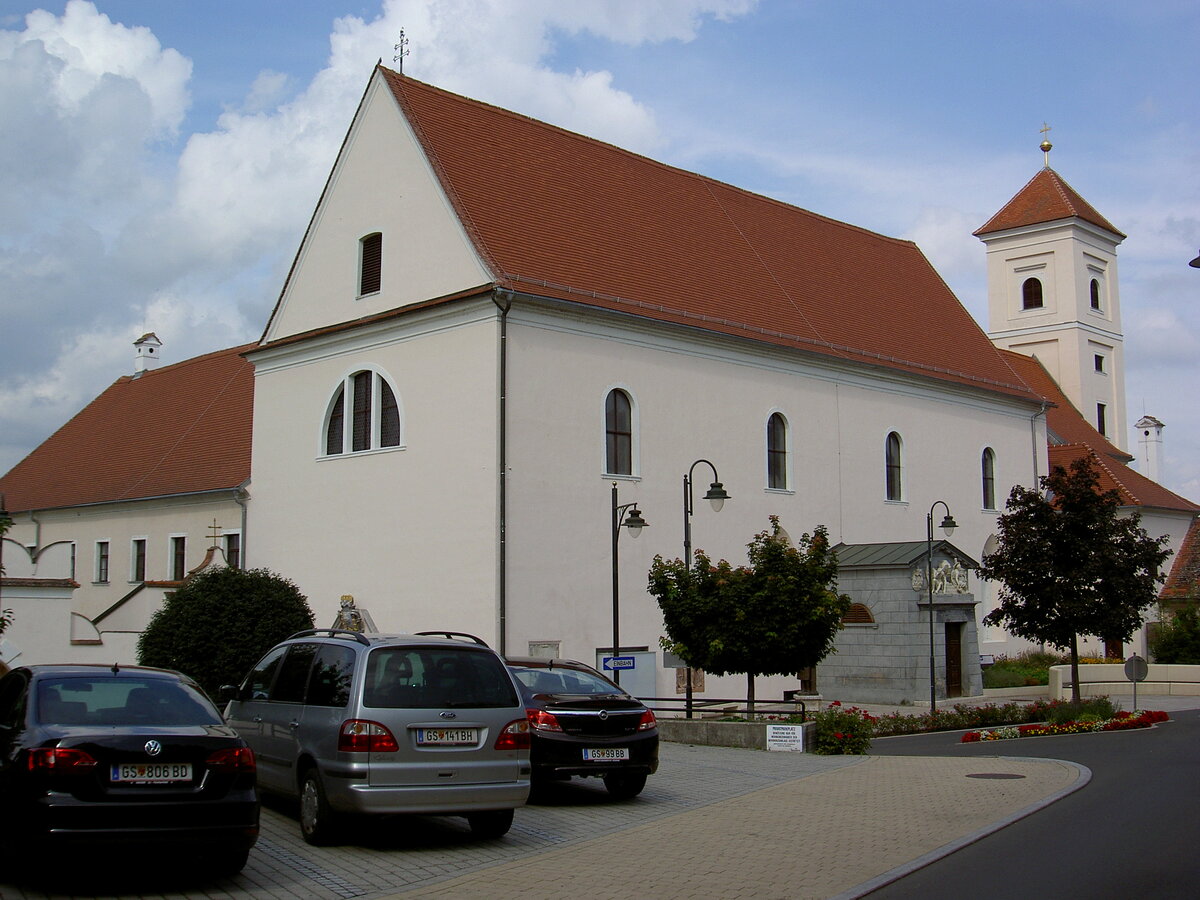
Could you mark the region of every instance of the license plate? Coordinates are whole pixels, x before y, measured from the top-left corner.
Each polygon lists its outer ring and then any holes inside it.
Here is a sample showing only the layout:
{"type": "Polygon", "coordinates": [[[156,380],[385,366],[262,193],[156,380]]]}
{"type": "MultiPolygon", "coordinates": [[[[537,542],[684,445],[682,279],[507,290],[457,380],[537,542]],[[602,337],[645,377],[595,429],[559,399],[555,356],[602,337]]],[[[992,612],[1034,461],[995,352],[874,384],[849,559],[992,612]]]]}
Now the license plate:
{"type": "Polygon", "coordinates": [[[625,760],[629,760],[629,752],[628,748],[583,748],[583,759],[586,761],[602,761],[625,760]]]}
{"type": "Polygon", "coordinates": [[[188,763],[139,763],[135,764],[115,764],[111,766],[111,781],[115,783],[166,783],[187,782],[192,780],[192,765],[188,763]]]}
{"type": "Polygon", "coordinates": [[[423,728],[417,730],[417,745],[473,745],[478,743],[478,728],[439,728],[433,729],[423,728]]]}

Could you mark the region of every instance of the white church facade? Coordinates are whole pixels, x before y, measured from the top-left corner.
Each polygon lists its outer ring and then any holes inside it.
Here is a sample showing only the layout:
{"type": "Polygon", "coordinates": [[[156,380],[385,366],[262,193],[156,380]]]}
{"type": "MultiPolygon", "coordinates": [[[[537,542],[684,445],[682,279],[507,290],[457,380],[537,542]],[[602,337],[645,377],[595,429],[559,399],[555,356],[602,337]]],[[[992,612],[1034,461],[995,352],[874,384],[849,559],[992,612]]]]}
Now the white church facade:
{"type": "MultiPolygon", "coordinates": [[[[980,229],[989,257],[989,289],[1004,300],[984,334],[914,245],[807,212],[410,79],[379,66],[373,75],[260,342],[215,355],[227,378],[229,421],[210,420],[204,444],[237,427],[243,443],[141,463],[180,485],[142,486],[131,473],[102,496],[51,488],[55,463],[82,452],[69,424],[0,480],[15,522],[3,562],[24,556],[23,582],[35,581],[39,548],[59,541],[73,546],[74,614],[86,620],[67,651],[79,659],[126,647],[153,605],[214,543],[244,565],[278,570],[307,593],[320,625],[333,623],[342,596],[351,594],[382,631],[458,630],[475,633],[510,655],[559,655],[597,663],[610,654],[618,615],[620,652],[638,661],[622,682],[642,696],[672,696],[678,684],[660,649],[662,618],[644,587],[652,558],[683,556],[685,519],[693,547],[736,563],[772,515],[794,536],[824,524],[833,542],[856,546],[923,543],[933,506],[943,503],[957,521],[952,557],[977,560],[987,551],[1010,487],[1037,483],[1058,448],[1093,445],[1015,354],[1032,355],[1083,414],[1106,406],[1102,429],[1118,444],[1125,417],[1115,252],[1121,233],[1077,209],[1051,226],[1014,213],[980,229]],[[107,535],[120,572],[140,535],[168,564],[150,592],[133,577],[102,594],[94,556],[107,535]],[[636,506],[648,524],[639,537],[617,528],[615,567],[613,497],[636,506]],[[1078,353],[1105,355],[1107,382],[1070,361],[1078,353]],[[700,501],[712,480],[730,496],[718,513],[700,501]],[[1020,299],[1030,277],[1041,281],[1042,313],[1020,299]],[[191,555],[181,573],[170,554],[182,536],[191,555]],[[1093,280],[1101,285],[1099,316],[1091,305],[1093,280]],[[688,474],[696,504],[685,513],[688,474]]],[[[938,677],[943,696],[974,684],[946,685],[947,636],[963,629],[950,654],[978,673],[977,654],[1009,652],[1021,643],[978,623],[996,602],[994,586],[970,582],[938,630],[938,677]]],[[[1179,545],[1198,509],[1159,487],[1158,501],[1179,545]]],[[[121,381],[103,395],[186,379],[189,361],[121,381]]],[[[911,578],[907,627],[928,627],[927,610],[911,578]]],[[[927,695],[927,660],[912,659],[913,700],[927,695]]],[[[711,696],[736,696],[744,681],[708,678],[711,696]]],[[[30,644],[19,614],[8,636],[13,645],[30,644]]],[[[796,685],[783,677],[759,690],[764,695],[796,685]]],[[[2,599],[26,589],[5,580],[2,599]]]]}

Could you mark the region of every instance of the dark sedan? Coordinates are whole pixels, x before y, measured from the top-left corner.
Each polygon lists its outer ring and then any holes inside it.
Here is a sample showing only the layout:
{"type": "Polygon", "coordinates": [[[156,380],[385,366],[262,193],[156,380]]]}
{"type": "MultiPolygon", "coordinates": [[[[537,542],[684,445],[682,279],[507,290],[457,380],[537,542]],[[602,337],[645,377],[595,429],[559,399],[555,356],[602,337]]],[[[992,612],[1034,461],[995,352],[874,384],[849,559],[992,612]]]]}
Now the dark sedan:
{"type": "Polygon", "coordinates": [[[534,786],[575,776],[602,777],[611,796],[622,799],[636,796],[644,787],[648,776],[657,770],[659,737],[654,713],[591,666],[572,660],[519,657],[509,657],[506,661],[516,678],[526,705],[532,739],[531,756],[534,786]]]}
{"type": "Polygon", "coordinates": [[[14,669],[0,679],[0,835],[8,847],[58,850],[94,848],[109,851],[115,860],[155,861],[159,850],[183,850],[203,860],[209,872],[228,875],[241,870],[258,835],[259,809],[255,791],[256,766],[252,751],[224,720],[196,683],[173,671],[128,666],[68,665],[33,665],[14,669]]]}

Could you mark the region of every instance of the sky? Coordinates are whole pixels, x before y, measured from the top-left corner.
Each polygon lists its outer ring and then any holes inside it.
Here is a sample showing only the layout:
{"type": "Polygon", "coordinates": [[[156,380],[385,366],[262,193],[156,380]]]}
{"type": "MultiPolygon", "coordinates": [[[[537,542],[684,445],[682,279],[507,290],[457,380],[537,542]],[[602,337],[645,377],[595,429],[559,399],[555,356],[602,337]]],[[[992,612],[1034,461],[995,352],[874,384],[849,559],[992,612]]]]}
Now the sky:
{"type": "Polygon", "coordinates": [[[1127,237],[1118,250],[1129,426],[1146,412],[1165,422],[1162,484],[1200,502],[1200,270],[1186,265],[1200,250],[1200,6],[1189,0],[470,0],[74,0],[42,3],[0,0],[0,472],[8,470],[133,365],[133,340],[154,331],[167,363],[258,339],[376,61],[446,89],[501,106],[867,229],[914,241],[986,331],[986,251],[972,234],[1042,168],[1041,128],[1050,125],[1051,166],[1127,237]],[[408,55],[395,60],[402,30],[408,55]]]}

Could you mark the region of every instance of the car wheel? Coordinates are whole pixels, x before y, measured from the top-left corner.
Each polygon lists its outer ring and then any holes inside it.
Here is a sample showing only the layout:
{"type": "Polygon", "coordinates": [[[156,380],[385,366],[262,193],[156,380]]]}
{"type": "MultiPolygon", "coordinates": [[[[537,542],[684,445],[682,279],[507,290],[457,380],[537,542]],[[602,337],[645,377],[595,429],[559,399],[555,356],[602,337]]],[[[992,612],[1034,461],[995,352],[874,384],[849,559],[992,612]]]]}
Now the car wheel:
{"type": "Polygon", "coordinates": [[[644,789],[647,778],[647,773],[636,773],[614,772],[604,776],[604,783],[609,794],[616,799],[627,799],[637,796],[644,789]]]}
{"type": "Polygon", "coordinates": [[[514,816],[513,809],[507,809],[468,814],[467,819],[473,834],[481,838],[498,838],[504,835],[510,830],[514,816]]]}
{"type": "Polygon", "coordinates": [[[210,871],[220,877],[236,876],[245,866],[248,860],[249,848],[237,846],[215,850],[206,855],[206,862],[210,871]]]}
{"type": "Polygon", "coordinates": [[[304,775],[300,797],[300,825],[303,838],[308,843],[316,846],[327,845],[333,841],[336,828],[336,817],[329,805],[318,773],[315,768],[309,768],[304,775]]]}

